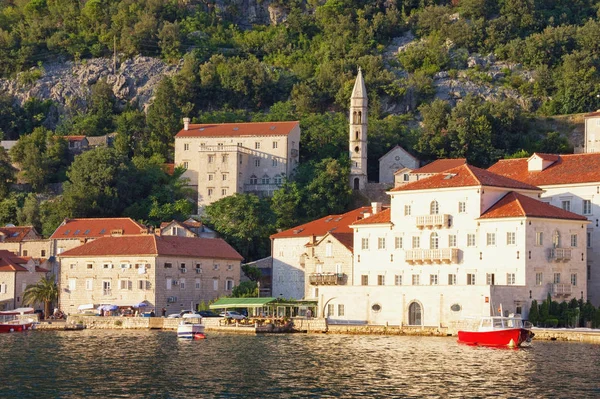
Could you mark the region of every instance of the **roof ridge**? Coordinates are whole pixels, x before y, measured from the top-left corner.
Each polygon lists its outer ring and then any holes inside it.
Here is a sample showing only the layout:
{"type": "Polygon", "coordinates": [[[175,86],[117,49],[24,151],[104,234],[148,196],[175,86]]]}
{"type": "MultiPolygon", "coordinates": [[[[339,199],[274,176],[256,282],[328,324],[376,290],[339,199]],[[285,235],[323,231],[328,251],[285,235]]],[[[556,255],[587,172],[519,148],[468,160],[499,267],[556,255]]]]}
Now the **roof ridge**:
{"type": "Polygon", "coordinates": [[[513,195],[515,198],[516,202],[524,216],[527,216],[527,213],[524,208],[521,199],[521,195],[513,191],[508,194],[513,194],[513,195]]]}
{"type": "Polygon", "coordinates": [[[469,172],[474,179],[482,186],[483,186],[483,184],[481,180],[479,178],[474,172],[471,168],[473,167],[467,163],[464,164],[458,167],[460,168],[465,167],[469,172]]]}

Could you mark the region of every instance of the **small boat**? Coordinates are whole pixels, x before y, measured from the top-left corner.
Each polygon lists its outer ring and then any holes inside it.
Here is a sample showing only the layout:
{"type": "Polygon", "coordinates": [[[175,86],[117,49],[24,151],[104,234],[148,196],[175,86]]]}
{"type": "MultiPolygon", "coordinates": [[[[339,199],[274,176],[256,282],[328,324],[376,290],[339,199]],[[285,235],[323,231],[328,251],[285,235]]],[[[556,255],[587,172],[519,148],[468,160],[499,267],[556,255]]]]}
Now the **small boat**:
{"type": "Polygon", "coordinates": [[[204,332],[205,326],[201,324],[201,317],[198,317],[198,315],[183,315],[182,319],[177,329],[177,337],[181,339],[194,340],[198,340],[207,338],[204,332]]]}
{"type": "MultiPolygon", "coordinates": [[[[30,330],[32,330],[35,322],[34,318],[29,318],[25,319],[16,319],[4,322],[0,322],[0,333],[20,332],[30,330]]],[[[6,311],[0,311],[0,316],[6,317],[10,316],[14,317],[15,316],[27,314],[34,314],[34,308],[19,308],[14,310],[6,311]]]]}
{"type": "Polygon", "coordinates": [[[491,316],[481,318],[478,329],[470,331],[458,331],[458,342],[473,345],[508,347],[518,347],[526,342],[530,342],[534,335],[531,329],[532,325],[529,321],[524,321],[519,317],[511,317],[491,316]]]}

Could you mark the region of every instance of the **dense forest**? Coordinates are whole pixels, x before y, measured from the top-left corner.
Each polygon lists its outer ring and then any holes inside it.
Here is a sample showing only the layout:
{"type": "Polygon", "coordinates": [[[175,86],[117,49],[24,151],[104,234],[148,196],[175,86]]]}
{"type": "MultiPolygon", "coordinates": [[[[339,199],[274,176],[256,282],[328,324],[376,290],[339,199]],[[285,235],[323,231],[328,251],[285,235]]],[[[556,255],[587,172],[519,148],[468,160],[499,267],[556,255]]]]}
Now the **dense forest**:
{"type": "Polygon", "coordinates": [[[600,2],[589,0],[326,0],[255,0],[255,7],[267,6],[285,17],[276,23],[246,27],[239,23],[247,11],[235,6],[240,2],[208,0],[183,2],[172,0],[0,0],[0,74],[26,88],[45,74],[45,64],[68,60],[84,64],[89,57],[112,57],[116,50],[121,60],[140,54],[182,64],[176,75],[164,78],[155,90],[153,104],[141,111],[139,104],[118,102],[107,81],[100,80],[91,87],[84,106],[75,100],[63,107],[48,99],[31,98],[19,104],[10,93],[0,93],[0,129],[4,139],[19,140],[10,153],[0,150],[0,223],[31,223],[48,235],[64,217],[125,215],[153,224],[192,213],[195,209],[181,180],[164,172],[161,164],[173,161],[173,136],[181,127],[181,117],[190,116],[195,123],[212,122],[299,120],[301,124],[301,167],[294,182],[287,182],[271,201],[237,195],[207,209],[208,220],[250,260],[268,253],[268,234],[329,213],[343,212],[358,201],[347,187],[347,108],[358,66],[363,69],[369,97],[369,179],[377,180],[377,159],[398,143],[423,161],[446,157],[466,157],[473,165],[486,167],[502,157],[525,156],[535,151],[554,152],[573,151],[566,138],[537,124],[539,117],[586,112],[600,107],[600,57],[600,2]],[[456,101],[436,99],[435,80],[441,75],[514,90],[519,96],[490,99],[470,94],[456,101]],[[72,157],[62,136],[72,135],[98,136],[117,131],[114,148],[96,150],[72,157]],[[505,66],[497,73],[469,61],[473,54],[492,54],[495,62],[505,66]],[[412,35],[416,38],[397,52],[388,52],[395,39],[412,35]],[[225,210],[241,219],[221,220],[225,210]],[[59,196],[50,189],[63,182],[59,196]]]}

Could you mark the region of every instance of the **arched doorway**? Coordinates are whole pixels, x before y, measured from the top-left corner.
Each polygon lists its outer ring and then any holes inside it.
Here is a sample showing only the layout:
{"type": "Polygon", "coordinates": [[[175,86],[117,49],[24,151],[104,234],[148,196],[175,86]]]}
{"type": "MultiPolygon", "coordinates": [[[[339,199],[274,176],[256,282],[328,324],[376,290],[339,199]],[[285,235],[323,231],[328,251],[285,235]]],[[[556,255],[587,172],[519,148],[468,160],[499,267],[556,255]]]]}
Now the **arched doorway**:
{"type": "Polygon", "coordinates": [[[358,190],[360,188],[359,185],[359,178],[355,178],[353,184],[355,190],[358,190]]]}
{"type": "Polygon", "coordinates": [[[421,306],[418,302],[414,302],[409,305],[409,325],[414,326],[418,326],[422,325],[422,313],[421,306]]]}

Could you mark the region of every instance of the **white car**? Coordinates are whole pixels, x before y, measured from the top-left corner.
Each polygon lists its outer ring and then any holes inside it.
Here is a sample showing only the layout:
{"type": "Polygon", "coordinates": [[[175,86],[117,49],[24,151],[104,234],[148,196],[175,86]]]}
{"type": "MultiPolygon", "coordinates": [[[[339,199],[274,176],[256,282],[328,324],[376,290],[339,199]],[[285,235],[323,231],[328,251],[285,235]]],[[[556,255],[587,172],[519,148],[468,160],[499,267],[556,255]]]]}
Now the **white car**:
{"type": "Polygon", "coordinates": [[[190,310],[183,310],[178,313],[169,314],[167,317],[168,318],[180,318],[184,315],[190,313],[194,313],[190,310]]]}
{"type": "Polygon", "coordinates": [[[221,317],[230,318],[237,320],[241,320],[246,319],[246,316],[234,311],[229,311],[220,313],[220,314],[221,317]]]}

